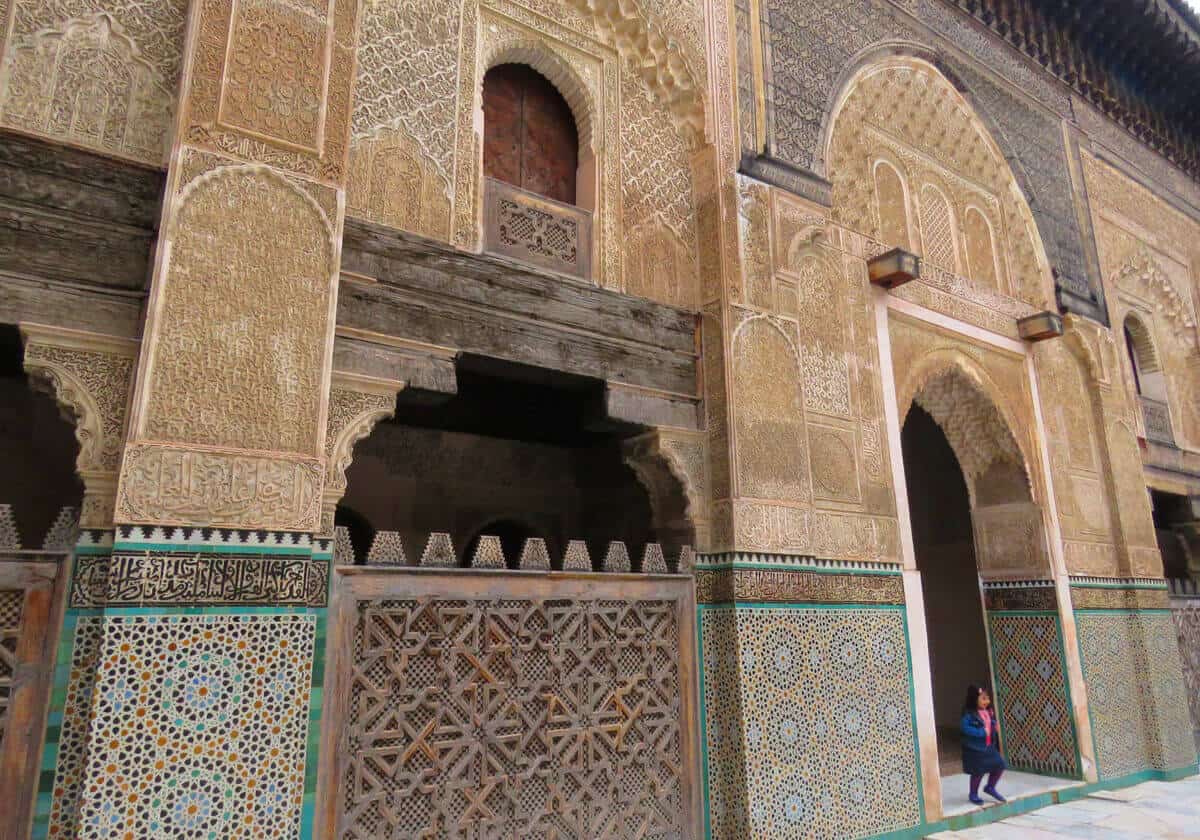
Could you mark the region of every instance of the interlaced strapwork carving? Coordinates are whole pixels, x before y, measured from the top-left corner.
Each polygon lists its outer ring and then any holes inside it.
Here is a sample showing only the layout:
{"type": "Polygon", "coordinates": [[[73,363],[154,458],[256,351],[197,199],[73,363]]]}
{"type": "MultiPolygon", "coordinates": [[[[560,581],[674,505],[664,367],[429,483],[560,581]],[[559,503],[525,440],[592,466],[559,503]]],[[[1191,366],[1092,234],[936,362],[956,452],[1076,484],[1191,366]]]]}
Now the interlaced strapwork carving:
{"type": "Polygon", "coordinates": [[[566,273],[586,277],[589,271],[590,217],[586,211],[558,203],[488,178],[485,240],[489,250],[548,267],[566,273]]]}
{"type": "Polygon", "coordinates": [[[349,699],[341,836],[349,840],[383,837],[558,838],[676,838],[689,837],[681,728],[680,628],[674,600],[584,600],[576,599],[442,600],[423,598],[359,602],[353,637],[354,660],[349,699]]]}

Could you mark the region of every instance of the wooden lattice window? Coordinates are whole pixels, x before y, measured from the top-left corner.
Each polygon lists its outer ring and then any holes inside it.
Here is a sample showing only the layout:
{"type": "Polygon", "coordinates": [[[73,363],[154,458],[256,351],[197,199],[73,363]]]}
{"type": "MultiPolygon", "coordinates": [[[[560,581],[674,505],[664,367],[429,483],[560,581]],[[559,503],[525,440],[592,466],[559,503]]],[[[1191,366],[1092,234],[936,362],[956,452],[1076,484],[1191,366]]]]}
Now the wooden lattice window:
{"type": "Polygon", "coordinates": [[[1167,395],[1163,374],[1155,345],[1149,329],[1139,317],[1131,313],[1126,316],[1123,325],[1123,333],[1127,353],[1133,373],[1135,388],[1138,394],[1152,399],[1165,400],[1167,395]]]}
{"type": "Polygon", "coordinates": [[[484,141],[483,159],[484,175],[568,204],[576,204],[576,182],[578,162],[578,138],[576,125],[568,103],[550,81],[529,66],[516,64],[501,64],[489,70],[483,79],[484,141]]]}

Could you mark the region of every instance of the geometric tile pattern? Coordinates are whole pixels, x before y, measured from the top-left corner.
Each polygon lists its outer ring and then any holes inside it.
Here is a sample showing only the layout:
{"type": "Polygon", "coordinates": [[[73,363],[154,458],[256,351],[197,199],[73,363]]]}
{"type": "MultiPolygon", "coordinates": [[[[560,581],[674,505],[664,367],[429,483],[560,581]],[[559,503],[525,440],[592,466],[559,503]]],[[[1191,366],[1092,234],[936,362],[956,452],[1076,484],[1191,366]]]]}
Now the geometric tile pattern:
{"type": "Polygon", "coordinates": [[[1077,623],[1099,769],[1102,780],[1150,769],[1167,770],[1188,766],[1196,761],[1195,745],[1182,735],[1190,731],[1191,724],[1175,628],[1170,611],[1139,611],[1109,610],[1077,613],[1077,623]]]}
{"type": "Polygon", "coordinates": [[[689,836],[682,722],[679,603],[670,599],[512,598],[492,600],[445,598],[359,601],[352,639],[353,653],[348,712],[343,738],[348,759],[340,791],[342,814],[339,836],[351,840],[383,838],[680,838],[689,836]]]}
{"type": "Polygon", "coordinates": [[[699,611],[700,653],[702,666],[703,752],[705,759],[705,814],[708,838],[750,838],[749,817],[746,805],[746,771],[742,738],[742,710],[738,663],[737,614],[733,608],[705,606],[699,611]]]}
{"type": "Polygon", "coordinates": [[[77,624],[73,672],[94,655],[95,677],[90,699],[79,692],[68,696],[63,722],[75,721],[75,732],[60,737],[49,835],[75,838],[166,837],[184,839],[298,837],[303,796],[312,672],[316,643],[316,616],[307,614],[231,615],[139,615],[82,617],[77,624]],[[90,727],[79,726],[90,715],[90,727]]]}
{"type": "Polygon", "coordinates": [[[707,748],[708,826],[712,838],[827,838],[871,835],[913,827],[921,822],[921,802],[906,628],[903,611],[895,608],[741,607],[701,607],[700,629],[704,659],[704,716],[707,748]],[[740,695],[736,704],[726,696],[740,695]]]}
{"type": "Polygon", "coordinates": [[[1064,665],[1062,644],[1057,614],[1014,614],[988,611],[988,619],[998,706],[1005,758],[1013,769],[1074,778],[1079,776],[1077,743],[1064,665]]]}
{"type": "Polygon", "coordinates": [[[1135,651],[1139,645],[1135,614],[1121,611],[1077,613],[1076,619],[1099,770],[1102,779],[1118,777],[1148,769],[1149,745],[1147,727],[1143,710],[1145,699],[1140,686],[1135,651]]]}
{"type": "MultiPolygon", "coordinates": [[[[95,617],[67,617],[58,654],[60,671],[65,658],[69,663],[61,721],[55,733],[53,725],[47,731],[46,754],[55,751],[52,788],[46,789],[44,781],[48,767],[43,766],[43,786],[39,794],[50,799],[49,832],[45,832],[47,815],[40,808],[36,820],[34,836],[73,838],[78,836],[78,809],[83,790],[84,776],[87,761],[89,717],[102,636],[102,619],[95,617]]],[[[52,715],[59,710],[56,702],[51,709],[52,715]]]]}
{"type": "Polygon", "coordinates": [[[1196,744],[1185,737],[1191,722],[1187,689],[1185,684],[1175,624],[1169,611],[1156,612],[1140,612],[1138,616],[1144,642],[1144,659],[1147,665],[1145,682],[1150,698],[1153,715],[1151,731],[1151,767],[1160,770],[1171,770],[1195,764],[1197,760],[1196,744]]]}
{"type": "Polygon", "coordinates": [[[21,616],[25,595],[24,590],[2,590],[0,594],[0,745],[2,745],[5,729],[5,723],[11,698],[13,677],[16,666],[16,652],[19,634],[21,616]]]}
{"type": "Polygon", "coordinates": [[[1200,598],[1180,598],[1172,600],[1172,609],[1183,667],[1185,690],[1189,700],[1193,728],[1198,749],[1200,749],[1200,598]]]}

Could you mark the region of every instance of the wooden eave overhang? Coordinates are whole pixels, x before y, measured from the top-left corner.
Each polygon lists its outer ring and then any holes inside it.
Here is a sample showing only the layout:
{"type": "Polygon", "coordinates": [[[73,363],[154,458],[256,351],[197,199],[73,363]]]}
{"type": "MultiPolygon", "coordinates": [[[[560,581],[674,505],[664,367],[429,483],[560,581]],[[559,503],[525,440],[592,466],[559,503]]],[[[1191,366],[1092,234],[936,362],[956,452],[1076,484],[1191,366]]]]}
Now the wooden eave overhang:
{"type": "Polygon", "coordinates": [[[948,0],[1055,75],[1098,109],[1195,178],[1200,175],[1200,19],[1180,0],[948,0]]]}

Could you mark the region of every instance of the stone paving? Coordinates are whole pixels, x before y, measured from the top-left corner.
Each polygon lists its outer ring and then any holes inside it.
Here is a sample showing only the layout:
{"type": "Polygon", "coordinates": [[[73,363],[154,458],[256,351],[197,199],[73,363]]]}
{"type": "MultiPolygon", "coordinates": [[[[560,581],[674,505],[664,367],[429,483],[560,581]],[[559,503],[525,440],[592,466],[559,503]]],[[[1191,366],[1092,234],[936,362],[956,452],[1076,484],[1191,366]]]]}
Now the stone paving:
{"type": "Polygon", "coordinates": [[[1098,791],[1080,799],[1030,812],[976,828],[938,833],[930,836],[939,840],[1047,840],[1051,838],[1088,838],[1092,840],[1143,840],[1147,838],[1200,839],[1200,775],[1174,782],[1151,781],[1120,790],[1098,791]]]}

